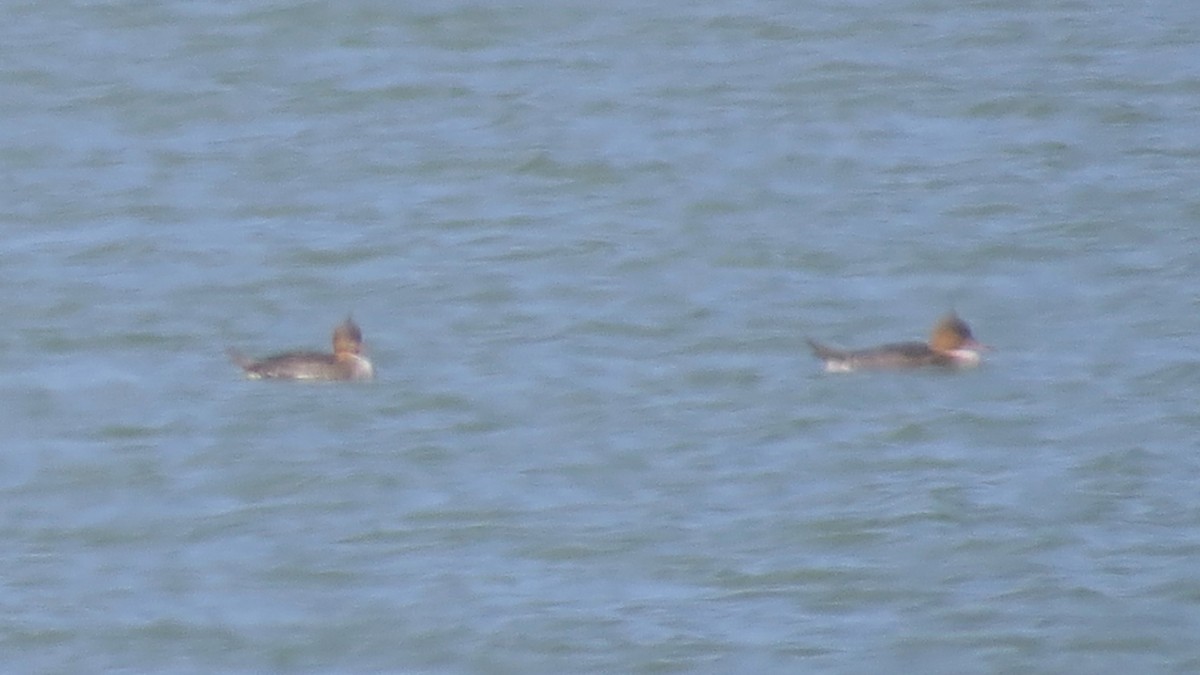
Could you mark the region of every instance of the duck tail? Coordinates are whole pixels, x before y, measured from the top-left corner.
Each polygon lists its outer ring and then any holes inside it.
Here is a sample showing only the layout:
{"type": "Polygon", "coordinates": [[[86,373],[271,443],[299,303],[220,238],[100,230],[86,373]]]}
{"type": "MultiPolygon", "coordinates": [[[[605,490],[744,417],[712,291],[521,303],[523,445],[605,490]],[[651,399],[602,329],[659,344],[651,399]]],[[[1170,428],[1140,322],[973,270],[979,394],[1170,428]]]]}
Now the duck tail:
{"type": "Polygon", "coordinates": [[[805,338],[808,344],[816,357],[826,361],[840,359],[845,357],[844,352],[821,344],[810,338],[805,338]]]}
{"type": "Polygon", "coordinates": [[[231,361],[236,365],[244,369],[248,369],[253,363],[253,361],[243,353],[234,348],[228,348],[225,353],[231,361]]]}

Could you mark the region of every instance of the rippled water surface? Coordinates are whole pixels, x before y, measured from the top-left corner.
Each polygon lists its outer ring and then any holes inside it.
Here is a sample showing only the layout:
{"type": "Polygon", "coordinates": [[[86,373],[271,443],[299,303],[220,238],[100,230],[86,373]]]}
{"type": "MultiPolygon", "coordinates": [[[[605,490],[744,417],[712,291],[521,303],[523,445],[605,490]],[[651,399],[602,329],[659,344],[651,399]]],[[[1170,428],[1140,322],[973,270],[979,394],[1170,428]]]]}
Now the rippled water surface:
{"type": "Polygon", "coordinates": [[[1200,251],[1200,5],[1183,2],[900,2],[802,3],[762,1],[737,3],[444,3],[365,2],[9,3],[0,30],[0,317],[0,420],[8,440],[0,457],[0,649],[13,672],[1007,672],[1195,672],[1200,669],[1200,415],[1197,411],[1200,251]],[[805,335],[848,347],[917,337],[953,306],[994,349],[984,367],[970,372],[826,375],[807,351],[805,335]],[[246,382],[222,352],[323,348],[333,326],[351,311],[364,330],[379,378],[366,386],[246,382]]]}

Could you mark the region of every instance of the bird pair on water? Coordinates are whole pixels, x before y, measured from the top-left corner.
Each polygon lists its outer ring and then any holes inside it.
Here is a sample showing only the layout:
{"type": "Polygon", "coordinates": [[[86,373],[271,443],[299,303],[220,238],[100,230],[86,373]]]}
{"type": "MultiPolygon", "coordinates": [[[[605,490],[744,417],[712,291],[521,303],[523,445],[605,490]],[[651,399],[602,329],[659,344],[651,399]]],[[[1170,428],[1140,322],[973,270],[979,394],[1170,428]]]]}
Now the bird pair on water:
{"type": "MultiPolygon", "coordinates": [[[[914,342],[895,343],[862,350],[845,350],[833,348],[808,339],[814,354],[823,361],[827,372],[847,372],[866,369],[894,369],[933,366],[947,368],[973,367],[979,364],[982,352],[989,348],[975,340],[969,327],[955,312],[951,312],[936,322],[928,343],[914,342]]],[[[333,354],[313,352],[290,352],[255,361],[232,349],[228,351],[230,358],[252,379],[341,380],[371,380],[375,372],[370,361],[364,356],[361,330],[349,316],[333,330],[333,354]]]]}

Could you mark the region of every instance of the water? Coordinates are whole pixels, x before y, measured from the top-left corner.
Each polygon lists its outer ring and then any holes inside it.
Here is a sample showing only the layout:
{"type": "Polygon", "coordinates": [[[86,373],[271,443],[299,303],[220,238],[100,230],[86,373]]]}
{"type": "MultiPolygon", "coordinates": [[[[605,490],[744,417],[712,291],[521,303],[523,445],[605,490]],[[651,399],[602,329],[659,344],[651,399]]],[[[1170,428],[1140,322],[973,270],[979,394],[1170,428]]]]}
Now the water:
{"type": "Polygon", "coordinates": [[[1193,672],[1200,668],[1200,514],[1196,359],[1200,133],[1195,126],[1200,5],[1151,1],[1132,9],[1089,0],[1042,3],[615,3],[166,3],[143,5],[9,3],[0,33],[1,315],[0,421],[9,440],[0,458],[0,644],[8,669],[24,672],[1193,672]],[[851,346],[919,337],[950,306],[996,349],[983,369],[963,374],[824,375],[805,349],[804,335],[851,346]],[[222,353],[320,347],[348,311],[362,324],[380,379],[366,387],[244,382],[222,353]]]}

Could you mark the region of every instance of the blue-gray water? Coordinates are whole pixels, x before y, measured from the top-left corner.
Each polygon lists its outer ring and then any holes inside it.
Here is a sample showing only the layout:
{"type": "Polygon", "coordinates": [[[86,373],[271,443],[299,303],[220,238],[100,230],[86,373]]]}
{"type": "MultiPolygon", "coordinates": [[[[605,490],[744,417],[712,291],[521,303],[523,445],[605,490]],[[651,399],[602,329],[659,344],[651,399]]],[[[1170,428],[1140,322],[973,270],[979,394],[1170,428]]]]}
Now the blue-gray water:
{"type": "Polygon", "coordinates": [[[1200,412],[1197,408],[1200,246],[1200,4],[1189,2],[791,2],[285,2],[7,3],[0,29],[0,426],[0,654],[10,672],[475,672],[1190,673],[1200,669],[1200,412]],[[995,349],[983,369],[959,374],[825,375],[805,349],[805,334],[848,347],[918,337],[951,306],[995,349]],[[351,311],[364,329],[380,378],[368,386],[245,382],[222,352],[326,347],[331,328],[351,311]]]}

